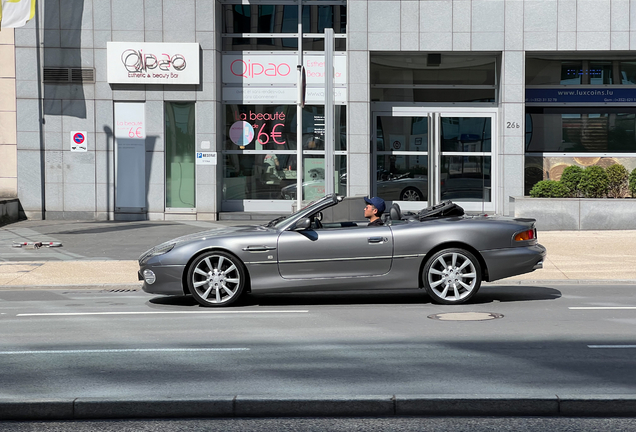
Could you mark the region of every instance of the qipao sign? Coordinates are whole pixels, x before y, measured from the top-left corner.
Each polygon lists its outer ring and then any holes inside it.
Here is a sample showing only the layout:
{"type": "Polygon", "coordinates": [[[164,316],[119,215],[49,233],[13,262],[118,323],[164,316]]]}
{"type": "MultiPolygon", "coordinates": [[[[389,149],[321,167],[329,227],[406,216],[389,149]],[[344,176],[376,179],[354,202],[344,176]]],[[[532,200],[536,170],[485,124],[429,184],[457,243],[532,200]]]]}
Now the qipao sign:
{"type": "Polygon", "coordinates": [[[134,84],[200,84],[199,55],[200,48],[198,43],[154,43],[132,42],[107,42],[107,77],[109,83],[134,84]]]}
{"type": "Polygon", "coordinates": [[[285,124],[287,117],[284,107],[243,105],[239,107],[235,106],[227,106],[228,112],[227,111],[228,135],[232,143],[242,149],[248,146],[253,142],[258,146],[266,146],[269,148],[282,146],[286,146],[287,142],[285,124]]]}

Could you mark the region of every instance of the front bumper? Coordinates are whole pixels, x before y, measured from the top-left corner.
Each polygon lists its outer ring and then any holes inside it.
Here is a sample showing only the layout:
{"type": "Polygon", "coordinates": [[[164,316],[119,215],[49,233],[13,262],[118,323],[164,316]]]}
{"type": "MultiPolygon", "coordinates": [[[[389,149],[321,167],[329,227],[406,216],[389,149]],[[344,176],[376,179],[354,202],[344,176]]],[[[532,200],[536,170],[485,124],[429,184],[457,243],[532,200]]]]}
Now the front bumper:
{"type": "Polygon", "coordinates": [[[183,277],[185,266],[183,265],[172,265],[168,266],[158,265],[142,265],[138,272],[138,278],[145,281],[142,286],[143,291],[153,294],[172,295],[183,295],[188,291],[183,288],[183,277]],[[153,284],[148,284],[143,277],[143,272],[147,269],[151,270],[155,274],[156,280],[153,284]]]}

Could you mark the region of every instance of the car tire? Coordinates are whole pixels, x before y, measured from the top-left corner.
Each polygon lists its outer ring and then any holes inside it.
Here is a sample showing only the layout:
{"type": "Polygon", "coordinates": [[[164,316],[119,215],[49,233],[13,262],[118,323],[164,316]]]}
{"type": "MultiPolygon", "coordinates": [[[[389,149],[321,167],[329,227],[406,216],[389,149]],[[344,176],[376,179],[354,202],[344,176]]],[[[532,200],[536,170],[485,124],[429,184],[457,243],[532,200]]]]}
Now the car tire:
{"type": "Polygon", "coordinates": [[[245,267],[239,259],[228,253],[217,251],[204,253],[196,258],[190,266],[187,275],[188,289],[198,303],[206,307],[220,307],[229,305],[236,301],[242,293],[246,282],[246,274],[245,267]]]}
{"type": "Polygon", "coordinates": [[[470,300],[479,290],[481,283],[481,266],[478,260],[472,253],[460,248],[450,248],[439,251],[429,258],[423,269],[422,279],[426,290],[433,302],[441,304],[461,304],[470,300]]]}
{"type": "Polygon", "coordinates": [[[406,187],[400,194],[400,200],[403,201],[422,201],[424,198],[422,192],[418,189],[414,187],[406,187]]]}

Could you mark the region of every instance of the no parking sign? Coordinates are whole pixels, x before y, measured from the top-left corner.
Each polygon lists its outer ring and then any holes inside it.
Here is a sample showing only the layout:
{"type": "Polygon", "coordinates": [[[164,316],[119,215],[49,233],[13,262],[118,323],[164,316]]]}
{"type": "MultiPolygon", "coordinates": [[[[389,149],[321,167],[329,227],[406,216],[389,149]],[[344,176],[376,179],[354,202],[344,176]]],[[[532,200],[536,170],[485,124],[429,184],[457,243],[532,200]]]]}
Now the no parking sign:
{"type": "Polygon", "coordinates": [[[87,131],[70,131],[70,139],[71,151],[78,152],[87,152],[87,131]]]}

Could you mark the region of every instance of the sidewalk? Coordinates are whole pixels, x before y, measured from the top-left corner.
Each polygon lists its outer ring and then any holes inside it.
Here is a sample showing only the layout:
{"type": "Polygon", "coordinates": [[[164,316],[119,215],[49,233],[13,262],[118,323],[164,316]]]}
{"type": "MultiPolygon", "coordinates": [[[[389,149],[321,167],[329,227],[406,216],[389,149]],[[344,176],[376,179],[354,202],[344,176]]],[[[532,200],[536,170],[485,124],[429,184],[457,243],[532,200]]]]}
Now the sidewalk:
{"type": "MultiPolygon", "coordinates": [[[[137,279],[137,257],[146,250],[163,241],[182,235],[217,227],[240,224],[226,221],[213,222],[187,221],[179,222],[106,222],[33,221],[23,221],[0,228],[0,289],[38,289],[74,286],[85,288],[100,288],[116,286],[122,288],[137,288],[142,285],[137,279]],[[63,246],[59,248],[21,249],[12,248],[12,241],[44,241],[61,241],[63,246]]],[[[636,284],[636,231],[546,231],[538,233],[540,243],[547,248],[547,257],[542,270],[494,282],[498,284],[545,283],[587,283],[597,281],[610,281],[636,284]]]]}

